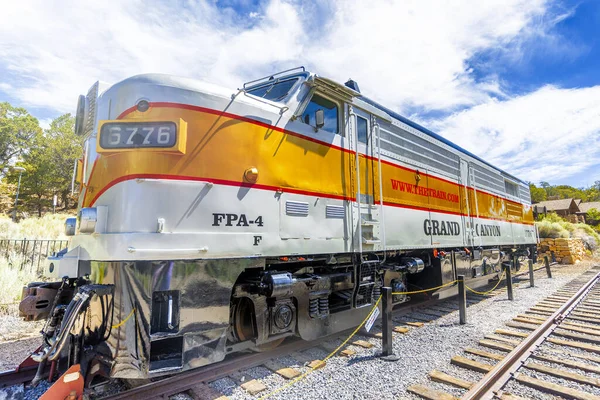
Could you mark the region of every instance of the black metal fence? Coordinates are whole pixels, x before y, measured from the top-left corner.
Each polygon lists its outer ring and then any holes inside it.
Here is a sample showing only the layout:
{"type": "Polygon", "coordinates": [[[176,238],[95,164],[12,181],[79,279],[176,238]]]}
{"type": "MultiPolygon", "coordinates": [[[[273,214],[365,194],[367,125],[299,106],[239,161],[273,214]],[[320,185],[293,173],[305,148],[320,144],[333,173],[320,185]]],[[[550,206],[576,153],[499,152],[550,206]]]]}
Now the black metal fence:
{"type": "Polygon", "coordinates": [[[45,259],[53,253],[59,251],[67,246],[68,240],[29,239],[28,239],[0,239],[0,253],[10,264],[24,268],[28,267],[36,269],[38,273],[42,273],[45,263],[45,259]]]}

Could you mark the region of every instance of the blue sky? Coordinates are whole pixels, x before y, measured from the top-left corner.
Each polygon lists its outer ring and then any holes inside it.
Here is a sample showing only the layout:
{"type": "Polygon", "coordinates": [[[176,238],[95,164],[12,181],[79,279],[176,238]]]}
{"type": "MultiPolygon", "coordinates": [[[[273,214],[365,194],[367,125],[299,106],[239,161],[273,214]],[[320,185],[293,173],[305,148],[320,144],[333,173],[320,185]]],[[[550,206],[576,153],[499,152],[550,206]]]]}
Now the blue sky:
{"type": "Polygon", "coordinates": [[[107,2],[36,0],[4,4],[0,19],[0,100],[25,107],[45,124],[62,113],[74,111],[77,96],[98,80],[115,82],[137,73],[158,72],[189,76],[236,89],[245,80],[302,64],[315,72],[342,82],[349,78],[356,80],[366,95],[436,131],[474,153],[525,180],[587,186],[600,179],[600,43],[600,1],[512,0],[455,0],[451,2],[432,0],[374,1],[225,0],[219,1],[196,0],[164,1],[149,6],[141,0],[107,2]]]}

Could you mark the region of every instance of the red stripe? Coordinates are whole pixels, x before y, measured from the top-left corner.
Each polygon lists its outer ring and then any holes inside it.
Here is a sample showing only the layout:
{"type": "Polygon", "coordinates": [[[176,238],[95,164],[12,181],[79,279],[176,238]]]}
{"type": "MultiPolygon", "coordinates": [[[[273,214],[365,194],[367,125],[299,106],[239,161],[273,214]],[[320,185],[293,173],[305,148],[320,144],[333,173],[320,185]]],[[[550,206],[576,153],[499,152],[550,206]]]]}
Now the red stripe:
{"type": "MultiPolygon", "coordinates": [[[[439,213],[451,215],[462,216],[468,217],[468,215],[459,212],[449,211],[443,210],[431,209],[424,207],[415,206],[411,205],[388,202],[384,201],[384,205],[393,207],[410,209],[430,212],[435,213],[439,213]]],[[[482,219],[499,221],[504,222],[521,224],[528,225],[534,225],[533,223],[523,222],[517,222],[499,218],[488,217],[482,216],[476,217],[478,216],[473,216],[473,218],[477,218],[482,219]]]]}
{"type": "Polygon", "coordinates": [[[303,190],[287,188],[285,189],[269,185],[254,184],[243,182],[211,178],[160,174],[133,174],[129,175],[123,176],[112,181],[96,194],[90,204],[91,207],[103,193],[116,184],[129,180],[138,179],[157,179],[174,180],[197,181],[209,182],[222,185],[238,187],[244,187],[253,188],[261,190],[278,191],[298,194],[311,196],[328,198],[340,200],[353,200],[353,198],[339,195],[314,192],[303,190]]]}
{"type": "MultiPolygon", "coordinates": [[[[326,146],[351,154],[355,154],[355,152],[308,136],[271,125],[249,118],[226,112],[204,107],[180,103],[164,102],[152,102],[149,106],[156,107],[175,108],[196,111],[229,118],[235,119],[277,131],[315,143],[326,146]]],[[[435,179],[460,187],[464,186],[469,189],[481,192],[493,197],[515,204],[521,205],[521,203],[500,196],[481,189],[476,188],[465,185],[461,185],[456,182],[419,170],[419,172],[425,176],[430,176],[435,179]]],[[[387,160],[382,159],[381,162],[394,167],[411,172],[417,172],[417,170],[397,164],[387,160]]],[[[133,106],[122,112],[116,119],[120,119],[137,110],[137,106],[133,106]]],[[[379,159],[375,157],[360,153],[366,158],[377,162],[379,159]]]]}
{"type": "MultiPolygon", "coordinates": [[[[90,172],[89,177],[88,184],[92,177],[94,171],[97,164],[98,159],[98,155],[97,155],[93,163],[92,168],[90,172]]],[[[85,201],[89,192],[87,183],[84,186],[83,182],[82,183],[82,184],[85,188],[86,191],[84,197],[82,205],[87,203],[85,201]]],[[[83,181],[85,181],[85,175],[84,177],[82,173],[82,182],[83,181]]]]}
{"type": "MultiPolygon", "coordinates": [[[[210,183],[229,186],[254,188],[259,190],[278,191],[303,195],[343,200],[354,201],[353,197],[342,196],[288,188],[284,189],[269,185],[253,184],[220,179],[173,175],[155,174],[132,174],[115,179],[98,192],[90,204],[92,207],[100,196],[110,188],[121,182],[136,179],[157,179],[174,180],[197,181],[212,182],[210,183]]],[[[430,209],[423,207],[388,202],[384,202],[384,205],[389,206],[424,211],[463,216],[467,215],[458,212],[430,209]]],[[[477,218],[495,220],[513,223],[520,223],[497,218],[485,217],[479,217],[477,218]]],[[[524,222],[522,224],[533,225],[524,222]]]]}

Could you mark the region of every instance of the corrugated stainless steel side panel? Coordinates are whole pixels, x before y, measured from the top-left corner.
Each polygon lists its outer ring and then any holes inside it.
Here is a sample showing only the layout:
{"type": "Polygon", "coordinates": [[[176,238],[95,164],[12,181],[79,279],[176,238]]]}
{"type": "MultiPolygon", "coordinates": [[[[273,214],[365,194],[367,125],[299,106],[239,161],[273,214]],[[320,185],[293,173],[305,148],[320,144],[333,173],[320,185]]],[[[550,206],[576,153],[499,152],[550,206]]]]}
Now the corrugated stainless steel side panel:
{"type": "Polygon", "coordinates": [[[441,171],[452,176],[459,176],[459,156],[428,140],[413,133],[396,126],[382,122],[380,127],[381,141],[381,149],[398,156],[392,158],[405,159],[416,164],[424,165],[426,168],[441,171]]]}

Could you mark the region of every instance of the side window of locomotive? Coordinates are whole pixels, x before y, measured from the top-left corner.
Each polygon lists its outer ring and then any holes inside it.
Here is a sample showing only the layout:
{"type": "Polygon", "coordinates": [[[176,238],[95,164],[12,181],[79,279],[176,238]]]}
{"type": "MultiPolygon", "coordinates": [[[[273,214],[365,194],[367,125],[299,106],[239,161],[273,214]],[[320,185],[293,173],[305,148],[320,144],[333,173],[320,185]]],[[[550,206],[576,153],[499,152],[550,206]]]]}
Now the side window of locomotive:
{"type": "Polygon", "coordinates": [[[324,114],[324,125],[320,129],[337,134],[339,131],[338,108],[336,103],[318,95],[314,95],[301,116],[301,121],[315,128],[317,127],[315,118],[317,110],[323,110],[324,114]]]}
{"type": "Polygon", "coordinates": [[[515,184],[506,180],[505,181],[505,189],[506,193],[513,196],[518,197],[519,193],[518,192],[518,186],[515,184]]]}
{"type": "Polygon", "coordinates": [[[366,119],[359,116],[357,116],[357,127],[358,141],[366,144],[368,139],[368,126],[367,121],[366,119]]]}

